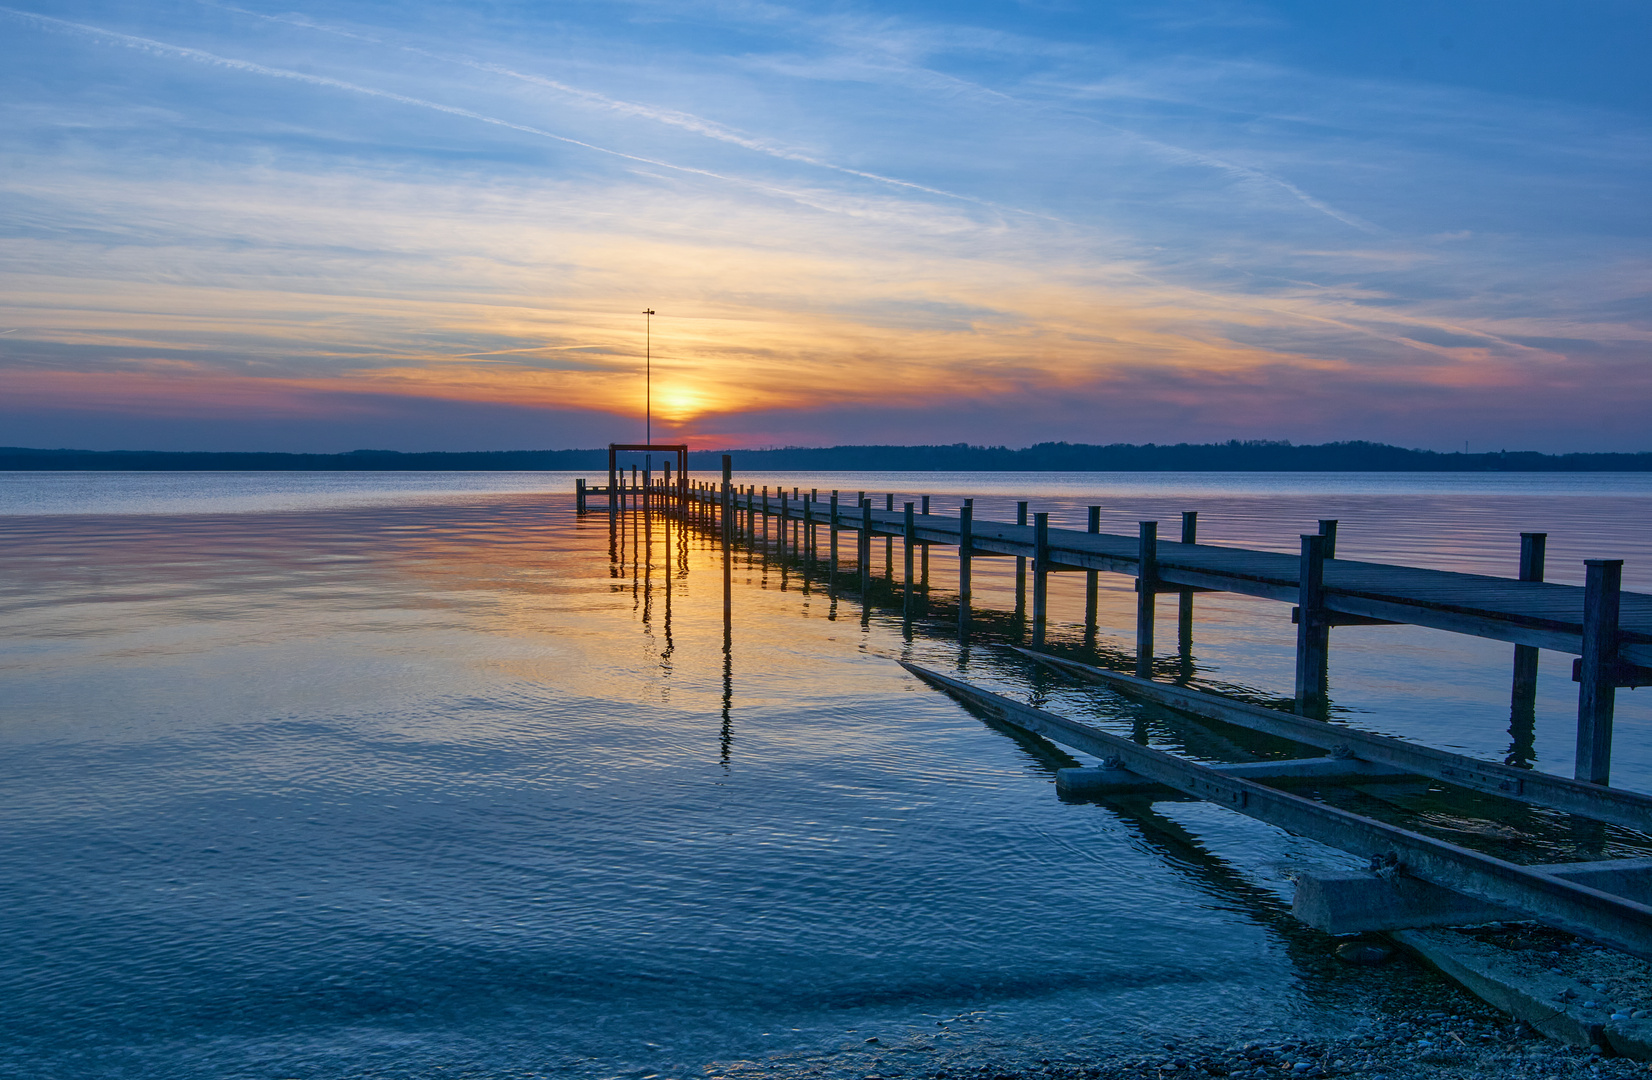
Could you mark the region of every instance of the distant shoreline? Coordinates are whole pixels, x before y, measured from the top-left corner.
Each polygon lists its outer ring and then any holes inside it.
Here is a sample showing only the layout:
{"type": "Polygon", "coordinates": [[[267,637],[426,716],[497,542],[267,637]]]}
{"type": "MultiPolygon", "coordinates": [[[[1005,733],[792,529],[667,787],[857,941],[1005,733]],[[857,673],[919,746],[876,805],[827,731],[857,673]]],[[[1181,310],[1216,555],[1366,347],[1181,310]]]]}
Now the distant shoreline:
{"type": "MultiPolygon", "coordinates": [[[[920,446],[862,446],[694,451],[688,456],[691,470],[717,470],[723,453],[732,453],[738,471],[977,472],[1652,472],[1652,452],[1543,454],[1537,452],[1445,453],[1364,442],[1294,446],[1287,442],[1237,441],[1225,443],[1160,445],[1044,443],[1021,449],[960,444],[920,446]]],[[[228,452],[102,451],[0,447],[0,471],[584,471],[607,472],[607,448],[558,450],[471,452],[412,452],[362,450],[338,454],[228,452]]]]}

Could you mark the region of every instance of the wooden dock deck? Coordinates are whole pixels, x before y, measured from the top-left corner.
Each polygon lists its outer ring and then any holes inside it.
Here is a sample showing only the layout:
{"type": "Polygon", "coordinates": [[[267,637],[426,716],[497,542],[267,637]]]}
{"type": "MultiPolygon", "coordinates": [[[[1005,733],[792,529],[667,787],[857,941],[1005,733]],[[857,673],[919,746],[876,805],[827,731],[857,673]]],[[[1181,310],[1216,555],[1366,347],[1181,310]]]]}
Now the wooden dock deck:
{"type": "MultiPolygon", "coordinates": [[[[1420,626],[1581,655],[1585,618],[1585,587],[1387,564],[1325,558],[1323,607],[1336,614],[1420,626]]],[[[1156,579],[1169,593],[1188,587],[1298,603],[1302,558],[1272,551],[1156,541],[1156,579]]],[[[1050,572],[1092,570],[1139,577],[1142,563],[1140,537],[1048,528],[1047,559],[1050,572]]],[[[1633,665],[1652,667],[1652,595],[1620,591],[1619,656],[1633,665]]],[[[970,539],[973,554],[1037,558],[1038,548],[1036,527],[974,519],[970,539]]],[[[915,536],[918,543],[960,546],[961,518],[931,513],[914,515],[915,536]]],[[[801,502],[754,494],[756,513],[803,524],[807,507],[801,502]]],[[[905,537],[905,512],[871,509],[874,536],[905,537]]],[[[854,532],[863,528],[862,512],[839,508],[838,530],[854,532]]],[[[809,516],[811,523],[825,528],[828,513],[817,506],[809,516]]],[[[715,501],[716,494],[696,489],[694,497],[715,501]]]]}
{"type": "MultiPolygon", "coordinates": [[[[1192,592],[1225,591],[1297,605],[1297,712],[1323,718],[1330,627],[1404,623],[1515,644],[1514,703],[1534,696],[1537,648],[1578,655],[1573,674],[1580,687],[1576,777],[1595,783],[1608,782],[1615,689],[1652,684],[1652,595],[1621,591],[1621,560],[1588,560],[1585,587],[1543,582],[1543,535],[1523,534],[1521,577],[1502,577],[1335,558],[1335,521],[1321,522],[1321,534],[1301,536],[1301,555],[1197,543],[1195,513],[1184,513],[1180,541],[1159,540],[1156,522],[1142,522],[1137,536],[1102,533],[1098,508],[1091,508],[1089,530],[1051,528],[1045,513],[1014,523],[974,518],[972,499],[954,515],[930,513],[929,497],[897,507],[889,494],[879,508],[861,492],[846,500],[840,494],[685,481],[680,472],[674,485],[624,484],[623,470],[607,489],[579,485],[580,506],[592,495],[607,496],[611,511],[634,500],[656,499],[725,526],[731,537],[776,527],[778,543],[815,549],[817,531],[826,530],[835,566],[838,532],[856,534],[864,589],[872,537],[900,538],[905,542],[907,610],[913,610],[912,551],[940,544],[960,550],[959,629],[966,632],[971,601],[969,562],[977,557],[1015,557],[1032,570],[1031,641],[1043,644],[1048,573],[1115,573],[1137,579],[1137,675],[1151,675],[1156,594],[1179,593],[1185,619],[1190,618],[1192,592]]],[[[1092,586],[1089,601],[1093,623],[1096,593],[1092,586]]],[[[1023,519],[1029,504],[1017,504],[1023,519]]]]}
{"type": "Polygon", "coordinates": [[[1090,507],[1088,530],[1050,528],[1049,516],[1020,501],[1016,523],[977,519],[967,498],[956,515],[930,513],[930,496],[896,505],[894,497],[820,492],[735,486],[725,457],[723,484],[685,481],[659,485],[611,471],[607,489],[578,484],[579,508],[592,496],[607,497],[611,529],[632,511],[677,515],[723,548],[725,634],[729,633],[732,550],[741,541],[813,576],[824,570],[833,593],[850,580],[839,572],[839,534],[854,536],[860,589],[868,609],[873,597],[872,540],[887,538],[885,575],[899,591],[907,619],[915,617],[927,586],[928,547],[949,545],[958,551],[958,632],[967,638],[971,616],[970,563],[981,556],[1017,558],[1017,623],[1024,617],[1028,567],[1032,570],[1031,639],[1036,651],[1043,643],[1049,573],[1088,573],[1086,625],[1096,628],[1096,576],[1106,571],[1134,578],[1137,592],[1136,677],[1029,650],[1020,653],[1051,670],[1176,710],[1327,751],[1327,756],[1205,765],[907,663],[910,672],[991,719],[1100,757],[1102,765],[1058,771],[1057,790],[1096,798],[1174,790],[1373,859],[1374,874],[1351,875],[1354,904],[1342,879],[1298,892],[1298,909],[1318,911],[1336,925],[1448,925],[1458,917],[1533,918],[1647,958],[1652,951],[1652,859],[1523,867],[1284,790],[1288,786],[1360,785],[1416,776],[1481,797],[1499,798],[1652,835],[1652,797],[1608,784],[1615,687],[1652,684],[1652,596],[1621,591],[1621,561],[1588,559],[1585,587],[1543,582],[1544,535],[1521,534],[1520,577],[1501,577],[1335,558],[1336,521],[1323,520],[1318,533],[1301,536],[1301,555],[1197,543],[1197,514],[1182,514],[1180,541],[1159,541],[1157,522],[1141,521],[1136,537],[1100,532],[1100,507],[1090,507]],[[1514,761],[1486,762],[1325,721],[1329,628],[1405,624],[1513,643],[1513,720],[1534,706],[1538,648],[1572,654],[1579,688],[1577,763],[1573,780],[1537,773],[1514,761]],[[1188,675],[1194,593],[1225,591],[1296,605],[1297,665],[1294,714],[1152,679],[1154,602],[1159,593],[1179,594],[1184,679],[1188,675]],[[894,538],[901,538],[905,575],[895,572],[894,538]],[[1432,894],[1396,883],[1403,877],[1434,886],[1432,894]],[[924,574],[915,574],[915,552],[922,553],[924,574]]]}
{"type": "MultiPolygon", "coordinates": [[[[1583,587],[1405,566],[1328,558],[1324,562],[1324,607],[1333,613],[1426,627],[1582,655],[1586,591],[1583,587]]],[[[1171,592],[1187,586],[1297,603],[1302,565],[1300,557],[1276,552],[1159,540],[1156,545],[1157,580],[1171,592]]],[[[1140,577],[1140,537],[1052,528],[1047,531],[1050,570],[1095,570],[1140,577]]],[[[1621,658],[1639,666],[1652,666],[1652,595],[1622,592],[1618,627],[1621,658]]],[[[970,539],[975,552],[1037,558],[1036,528],[976,519],[970,539]]],[[[955,517],[932,514],[915,517],[918,542],[959,545],[960,521],[955,517]]],[[[874,531],[880,535],[904,536],[904,514],[873,510],[874,531]]],[[[859,529],[858,515],[840,515],[840,529],[859,529]]],[[[787,516],[801,521],[801,510],[793,504],[787,516]]],[[[761,512],[780,514],[778,501],[761,512]]]]}

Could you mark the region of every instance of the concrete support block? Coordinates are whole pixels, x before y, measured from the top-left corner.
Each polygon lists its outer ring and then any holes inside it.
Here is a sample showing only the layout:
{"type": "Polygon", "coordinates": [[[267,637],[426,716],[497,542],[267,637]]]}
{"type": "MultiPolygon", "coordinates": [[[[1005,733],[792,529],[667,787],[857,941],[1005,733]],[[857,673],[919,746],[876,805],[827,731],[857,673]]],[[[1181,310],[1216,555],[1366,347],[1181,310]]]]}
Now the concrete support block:
{"type": "Polygon", "coordinates": [[[1387,879],[1365,871],[1304,873],[1296,878],[1292,914],[1299,920],[1330,935],[1342,935],[1402,929],[1476,925],[1525,918],[1507,909],[1491,905],[1421,880],[1400,875],[1387,879]]]}
{"type": "MultiPolygon", "coordinates": [[[[1333,935],[1417,928],[1482,925],[1491,922],[1524,920],[1525,916],[1401,874],[1383,875],[1362,871],[1307,873],[1297,877],[1293,914],[1304,923],[1333,935]]],[[[1623,859],[1533,867],[1554,876],[1642,903],[1652,903],[1652,859],[1623,859]]]]}

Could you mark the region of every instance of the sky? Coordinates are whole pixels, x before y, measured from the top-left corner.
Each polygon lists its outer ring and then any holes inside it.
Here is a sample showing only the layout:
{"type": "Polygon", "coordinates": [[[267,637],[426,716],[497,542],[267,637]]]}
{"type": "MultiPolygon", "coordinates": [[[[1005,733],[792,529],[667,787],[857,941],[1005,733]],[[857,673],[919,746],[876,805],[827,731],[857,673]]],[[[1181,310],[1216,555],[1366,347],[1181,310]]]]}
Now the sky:
{"type": "Polygon", "coordinates": [[[1367,439],[1433,449],[1652,450],[1652,8],[1640,0],[1389,2],[896,3],[207,0],[0,2],[0,445],[163,450],[470,450],[587,447],[645,438],[697,446],[1367,439]]]}

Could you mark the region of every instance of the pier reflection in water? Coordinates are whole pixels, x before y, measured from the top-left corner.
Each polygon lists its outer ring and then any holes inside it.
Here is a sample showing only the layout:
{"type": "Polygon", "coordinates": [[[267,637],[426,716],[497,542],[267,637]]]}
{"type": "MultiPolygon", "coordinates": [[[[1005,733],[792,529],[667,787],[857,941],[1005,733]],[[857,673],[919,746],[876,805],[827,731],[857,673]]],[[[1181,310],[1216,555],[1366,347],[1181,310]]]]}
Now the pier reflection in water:
{"type": "MultiPolygon", "coordinates": [[[[1350,1019],[1319,942],[1280,914],[1293,869],[1338,863],[1323,849],[1192,803],[1065,805],[1054,798],[1047,748],[1010,739],[908,679],[889,659],[905,655],[1191,756],[1270,755],[1267,744],[1218,744],[1176,716],[1047,679],[995,645],[1019,637],[1012,563],[978,563],[972,638],[960,646],[951,617],[954,560],[932,553],[928,602],[908,617],[880,566],[871,607],[859,603],[853,544],[833,585],[803,546],[722,549],[714,535],[639,513],[576,519],[562,478],[545,479],[553,494],[451,492],[430,500],[258,510],[255,489],[236,513],[53,513],[0,517],[0,584],[7,711],[0,897],[8,910],[0,1065],[25,1075],[379,1075],[680,1074],[734,1058],[855,1068],[872,1036],[939,1065],[979,1054],[1037,1059],[1152,1033],[1281,1031],[1350,1019]]],[[[1484,754],[1508,752],[1507,671],[1452,641],[1394,635],[1368,655],[1350,633],[1334,674],[1338,703],[1371,725],[1484,754]]],[[[1160,657],[1161,671],[1275,700],[1290,686],[1288,624],[1240,598],[1200,597],[1190,652],[1160,657]]],[[[1462,842],[1567,856],[1579,845],[1559,819],[1478,817],[1426,788],[1362,794],[1361,812],[1414,818],[1462,842]]],[[[1086,628],[1083,575],[1051,581],[1051,645],[1127,668],[1135,599],[1102,578],[1096,630],[1086,628]]],[[[1532,752],[1539,767],[1556,768],[1572,689],[1552,662],[1540,671],[1532,752]]],[[[1636,697],[1626,693],[1618,751],[1622,783],[1642,786],[1650,760],[1636,697]]],[[[1251,527],[1233,498],[1203,519],[1214,538],[1251,527]]],[[[1613,832],[1603,843],[1616,854],[1637,841],[1613,832]]]]}

